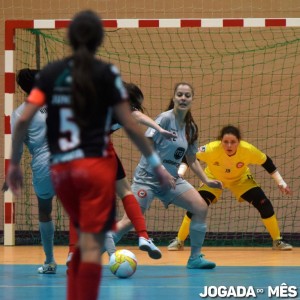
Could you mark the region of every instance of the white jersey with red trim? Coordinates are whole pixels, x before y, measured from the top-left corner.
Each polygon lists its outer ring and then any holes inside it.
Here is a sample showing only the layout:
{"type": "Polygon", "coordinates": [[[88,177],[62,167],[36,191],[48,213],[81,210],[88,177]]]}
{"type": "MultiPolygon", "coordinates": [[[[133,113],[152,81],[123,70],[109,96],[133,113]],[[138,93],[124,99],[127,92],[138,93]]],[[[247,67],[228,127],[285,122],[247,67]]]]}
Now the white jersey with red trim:
{"type": "MultiPolygon", "coordinates": [[[[195,155],[197,151],[197,140],[192,145],[188,145],[186,137],[186,130],[185,126],[179,127],[176,121],[173,109],[162,113],[156,118],[155,122],[159,125],[164,129],[174,133],[178,136],[170,140],[165,138],[156,130],[152,128],[148,128],[145,134],[147,137],[152,139],[154,143],[154,147],[156,151],[160,157],[163,165],[172,176],[178,177],[178,169],[182,160],[185,155],[195,155]]],[[[139,178],[141,173],[140,170],[144,170],[149,173],[152,173],[152,169],[143,155],[138,165],[136,174],[140,174],[133,179],[137,182],[139,182],[139,178]]]]}

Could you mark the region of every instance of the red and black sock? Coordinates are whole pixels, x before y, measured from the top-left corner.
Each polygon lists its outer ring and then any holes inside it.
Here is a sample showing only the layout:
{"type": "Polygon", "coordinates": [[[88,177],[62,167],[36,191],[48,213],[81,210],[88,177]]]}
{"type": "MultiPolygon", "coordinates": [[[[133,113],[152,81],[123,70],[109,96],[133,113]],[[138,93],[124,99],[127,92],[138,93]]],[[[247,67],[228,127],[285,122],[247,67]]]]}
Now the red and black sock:
{"type": "Polygon", "coordinates": [[[142,213],[142,211],[140,207],[138,202],[133,194],[131,194],[126,196],[122,199],[124,208],[126,213],[128,217],[131,221],[139,237],[143,237],[147,239],[149,239],[148,232],[147,234],[145,219],[142,213]]]}

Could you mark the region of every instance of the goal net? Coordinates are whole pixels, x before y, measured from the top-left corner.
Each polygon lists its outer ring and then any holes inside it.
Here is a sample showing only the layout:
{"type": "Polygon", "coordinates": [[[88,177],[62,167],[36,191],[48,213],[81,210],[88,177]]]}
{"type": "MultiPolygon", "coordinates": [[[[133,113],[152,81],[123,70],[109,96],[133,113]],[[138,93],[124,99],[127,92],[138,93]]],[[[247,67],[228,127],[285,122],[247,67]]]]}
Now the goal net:
{"type": "MultiPolygon", "coordinates": [[[[96,55],[118,66],[125,81],[136,83],[143,91],[145,98],[144,105],[149,116],[154,117],[165,110],[172,95],[175,83],[182,81],[191,83],[195,89],[195,93],[192,114],[200,129],[199,146],[216,139],[220,130],[224,125],[232,124],[240,127],[244,139],[256,146],[272,158],[286,181],[290,185],[294,193],[290,198],[282,195],[270,175],[260,166],[251,166],[252,173],[273,204],[284,238],[294,245],[300,245],[300,226],[299,181],[300,177],[299,160],[300,150],[299,125],[300,41],[300,27],[274,26],[248,27],[236,26],[232,27],[216,26],[209,27],[191,26],[172,26],[172,20],[164,20],[164,26],[153,26],[152,22],[144,25],[117,27],[108,22],[104,45],[96,55]]],[[[248,203],[239,203],[230,192],[225,190],[219,201],[215,204],[210,206],[207,220],[208,228],[205,245],[235,245],[244,246],[271,245],[271,238],[262,223],[259,213],[248,203]]],[[[15,47],[13,60],[14,64],[14,72],[25,67],[41,69],[46,63],[70,54],[66,39],[66,25],[59,28],[17,28],[14,37],[15,47]]],[[[31,184],[30,155],[26,151],[22,162],[25,174],[25,183],[22,196],[15,200],[15,230],[16,244],[30,244],[39,243],[37,203],[31,184]]],[[[146,215],[148,230],[158,244],[167,244],[177,233],[185,211],[172,205],[165,209],[159,200],[155,200],[146,215]]],[[[139,152],[120,129],[113,136],[114,145],[124,165],[127,175],[130,180],[140,157],[139,152]]],[[[61,206],[58,199],[53,202],[53,215],[56,227],[55,238],[56,244],[67,244],[68,219],[61,206]]],[[[20,89],[16,87],[13,97],[13,107],[15,108],[24,101],[24,95],[20,89]]],[[[185,178],[197,188],[200,182],[189,170],[185,178]]],[[[125,242],[135,240],[135,233],[131,232],[121,241],[125,242]]],[[[118,200],[118,218],[123,214],[122,202],[118,200]]]]}

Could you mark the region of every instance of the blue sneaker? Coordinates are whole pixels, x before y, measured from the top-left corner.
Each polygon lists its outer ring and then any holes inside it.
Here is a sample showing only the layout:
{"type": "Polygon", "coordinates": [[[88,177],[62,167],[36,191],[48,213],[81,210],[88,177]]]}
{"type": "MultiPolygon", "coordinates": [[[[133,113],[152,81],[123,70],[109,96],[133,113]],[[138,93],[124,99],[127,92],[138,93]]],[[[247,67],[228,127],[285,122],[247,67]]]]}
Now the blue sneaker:
{"type": "Polygon", "coordinates": [[[187,268],[190,269],[212,269],[216,267],[216,264],[205,259],[203,254],[201,254],[197,257],[192,259],[193,258],[189,258],[187,265],[187,268]]]}

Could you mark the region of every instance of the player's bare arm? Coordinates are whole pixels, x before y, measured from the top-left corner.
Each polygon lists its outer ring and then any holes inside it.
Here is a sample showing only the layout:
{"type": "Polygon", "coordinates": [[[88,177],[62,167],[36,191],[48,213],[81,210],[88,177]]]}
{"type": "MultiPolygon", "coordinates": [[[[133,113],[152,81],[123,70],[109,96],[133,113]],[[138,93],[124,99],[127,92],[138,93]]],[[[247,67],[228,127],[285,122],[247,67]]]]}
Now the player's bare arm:
{"type": "Polygon", "coordinates": [[[148,127],[150,127],[158,131],[164,138],[169,139],[175,138],[177,137],[176,133],[173,133],[164,129],[157,124],[156,122],[146,115],[139,111],[133,111],[132,114],[137,121],[142,124],[148,127]]]}
{"type": "Polygon", "coordinates": [[[143,134],[140,128],[136,126],[136,122],[134,118],[132,118],[130,108],[127,102],[123,102],[114,106],[114,112],[119,123],[122,124],[127,134],[141,152],[147,159],[155,172],[157,177],[161,184],[162,188],[175,188],[175,179],[167,171],[162,165],[160,159],[157,154],[153,150],[153,148],[146,137],[143,134]]]}
{"type": "Polygon", "coordinates": [[[215,180],[211,180],[207,177],[202,168],[199,162],[196,158],[196,156],[186,155],[186,159],[190,168],[194,173],[203,183],[212,188],[217,188],[221,189],[223,188],[222,183],[221,181],[215,180]]]}

